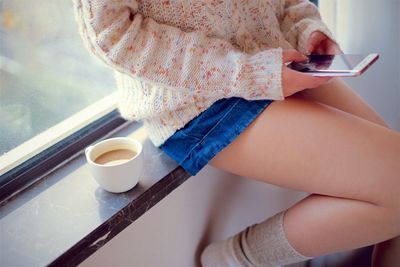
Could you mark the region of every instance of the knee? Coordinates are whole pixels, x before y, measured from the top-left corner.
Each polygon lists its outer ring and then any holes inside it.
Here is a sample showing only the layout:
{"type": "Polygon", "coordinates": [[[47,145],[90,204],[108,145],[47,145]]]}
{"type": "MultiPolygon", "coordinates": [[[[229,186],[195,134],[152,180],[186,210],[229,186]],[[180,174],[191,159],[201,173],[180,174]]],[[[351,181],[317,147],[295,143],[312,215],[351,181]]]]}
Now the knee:
{"type": "Polygon", "coordinates": [[[400,208],[398,204],[394,203],[392,204],[394,205],[382,206],[378,205],[378,209],[380,210],[381,217],[377,218],[376,218],[378,223],[379,223],[381,229],[385,235],[387,237],[391,238],[396,236],[400,236],[400,208]]]}
{"type": "Polygon", "coordinates": [[[382,173],[375,184],[377,186],[373,190],[375,197],[380,200],[378,205],[386,207],[398,212],[397,213],[400,217],[400,164],[397,163],[400,162],[400,138],[397,146],[399,151],[395,153],[397,158],[387,160],[390,161],[387,168],[388,172],[382,173]]]}
{"type": "Polygon", "coordinates": [[[400,189],[400,184],[395,191],[398,191],[393,193],[395,194],[395,195],[391,200],[388,205],[388,208],[390,212],[393,216],[393,225],[397,230],[397,234],[400,235],[400,189]]]}
{"type": "Polygon", "coordinates": [[[400,209],[398,208],[394,210],[393,211],[394,218],[393,221],[392,226],[394,227],[395,235],[396,236],[400,236],[400,209]]]}

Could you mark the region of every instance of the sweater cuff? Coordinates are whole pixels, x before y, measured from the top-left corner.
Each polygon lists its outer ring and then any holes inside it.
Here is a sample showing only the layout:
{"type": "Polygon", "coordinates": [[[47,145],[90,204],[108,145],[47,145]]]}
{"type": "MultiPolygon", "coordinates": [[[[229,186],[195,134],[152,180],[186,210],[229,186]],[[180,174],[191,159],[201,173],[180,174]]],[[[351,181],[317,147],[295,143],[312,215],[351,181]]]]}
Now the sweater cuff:
{"type": "Polygon", "coordinates": [[[337,43],[332,34],[326,25],[321,21],[317,21],[309,20],[308,25],[305,29],[305,30],[300,33],[298,37],[298,51],[304,54],[307,54],[307,43],[311,34],[316,31],[320,31],[333,41],[337,43]]]}
{"type": "Polygon", "coordinates": [[[282,57],[282,51],[281,47],[276,49],[271,49],[262,51],[247,58],[242,67],[240,74],[243,78],[239,86],[239,90],[243,90],[248,92],[241,92],[242,95],[249,99],[260,99],[283,100],[284,96],[282,86],[282,66],[283,62],[282,57]]]}

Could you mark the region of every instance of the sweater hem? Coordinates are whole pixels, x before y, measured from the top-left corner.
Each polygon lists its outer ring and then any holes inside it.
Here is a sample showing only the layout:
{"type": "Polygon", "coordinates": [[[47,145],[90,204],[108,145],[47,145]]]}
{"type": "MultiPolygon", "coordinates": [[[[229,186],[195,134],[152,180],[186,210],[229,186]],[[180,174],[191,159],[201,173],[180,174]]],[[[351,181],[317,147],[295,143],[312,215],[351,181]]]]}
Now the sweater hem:
{"type": "Polygon", "coordinates": [[[209,101],[203,104],[203,106],[199,107],[196,106],[190,107],[182,111],[168,112],[166,115],[154,118],[143,119],[144,126],[148,132],[149,137],[152,142],[156,147],[160,147],[164,142],[179,130],[185,127],[185,125],[195,118],[212,105],[216,101],[209,101]]]}

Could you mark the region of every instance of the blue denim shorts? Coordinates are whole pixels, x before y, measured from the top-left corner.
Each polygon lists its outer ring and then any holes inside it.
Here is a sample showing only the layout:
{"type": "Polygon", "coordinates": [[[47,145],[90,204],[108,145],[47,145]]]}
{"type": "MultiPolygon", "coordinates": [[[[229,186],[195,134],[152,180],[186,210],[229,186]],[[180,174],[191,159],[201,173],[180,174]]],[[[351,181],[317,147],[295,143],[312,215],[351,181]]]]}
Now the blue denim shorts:
{"type": "Polygon", "coordinates": [[[249,101],[241,98],[220,99],[199,115],[189,122],[181,129],[176,132],[169,138],[160,147],[167,155],[173,159],[188,172],[192,175],[196,175],[210,160],[240,135],[243,130],[273,101],[271,100],[263,100],[249,101]]]}

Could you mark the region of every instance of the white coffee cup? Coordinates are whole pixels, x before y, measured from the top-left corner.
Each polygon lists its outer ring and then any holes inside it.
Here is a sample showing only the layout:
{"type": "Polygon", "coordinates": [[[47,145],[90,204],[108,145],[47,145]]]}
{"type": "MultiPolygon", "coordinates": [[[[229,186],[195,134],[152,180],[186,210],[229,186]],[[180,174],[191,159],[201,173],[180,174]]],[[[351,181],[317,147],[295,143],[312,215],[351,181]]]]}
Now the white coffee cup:
{"type": "Polygon", "coordinates": [[[143,167],[143,161],[142,144],[138,141],[134,139],[126,137],[115,138],[107,139],[96,144],[88,147],[85,149],[85,153],[90,170],[92,175],[100,186],[104,189],[110,192],[117,193],[125,192],[133,188],[138,183],[143,167]],[[128,149],[137,152],[135,156],[124,162],[113,165],[107,165],[96,163],[95,160],[100,156],[108,152],[121,149],[128,149]]]}

